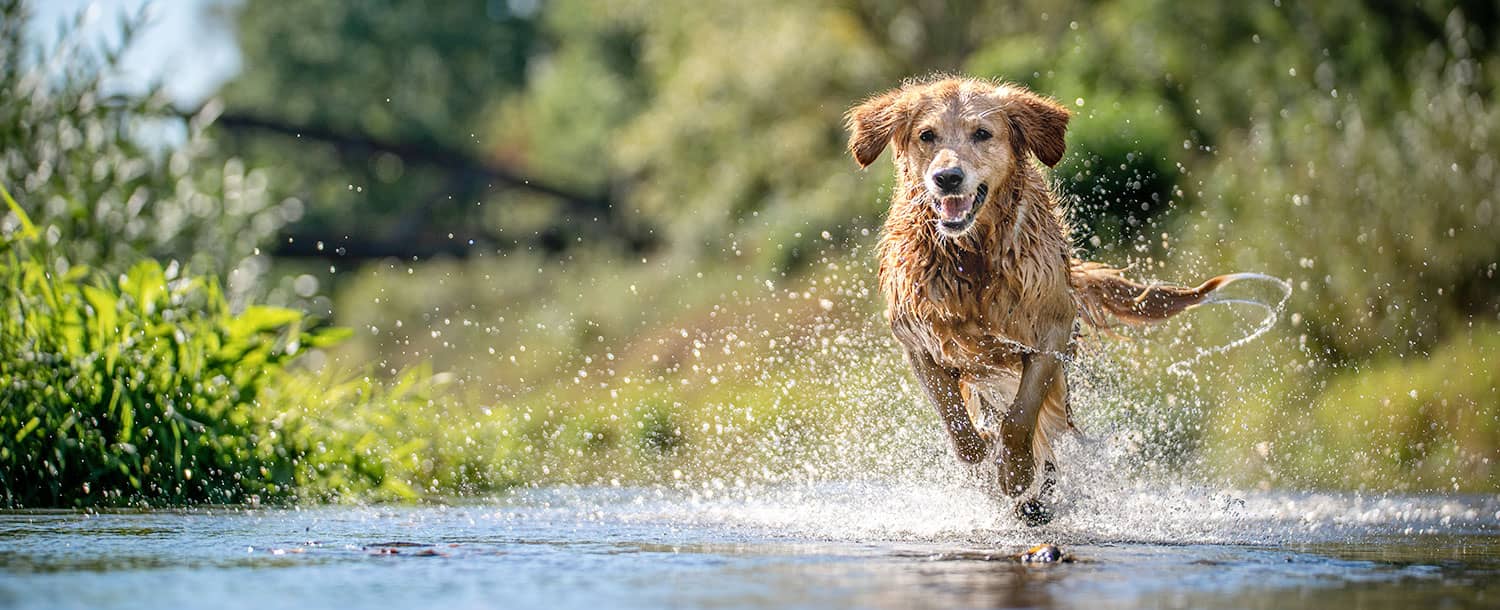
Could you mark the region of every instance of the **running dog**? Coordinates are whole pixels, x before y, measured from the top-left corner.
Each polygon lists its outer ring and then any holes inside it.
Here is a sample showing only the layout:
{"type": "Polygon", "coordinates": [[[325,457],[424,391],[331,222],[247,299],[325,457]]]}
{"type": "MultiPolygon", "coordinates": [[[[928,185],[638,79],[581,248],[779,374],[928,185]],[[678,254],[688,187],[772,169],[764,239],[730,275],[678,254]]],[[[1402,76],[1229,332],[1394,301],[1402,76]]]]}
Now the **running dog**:
{"type": "Polygon", "coordinates": [[[847,113],[848,149],[861,167],[869,167],[888,146],[893,149],[896,185],[878,248],[880,285],[887,301],[887,319],[920,384],[940,415],[960,460],[975,465],[991,459],[998,467],[999,488],[1010,497],[1023,497],[1016,505],[1017,516],[1033,526],[1050,520],[1050,512],[1039,498],[1047,485],[1036,477],[1039,468],[1051,473],[1052,441],[1072,428],[1063,363],[1071,354],[1081,321],[1105,329],[1114,320],[1135,324],[1163,320],[1201,302],[1234,276],[1218,276],[1195,288],[1142,284],[1126,279],[1119,269],[1076,258],[1064,207],[1031,157],[1050,167],[1062,160],[1070,113],[1063,105],[1016,85],[969,78],[936,77],[908,83],[859,103],[847,113]]]}

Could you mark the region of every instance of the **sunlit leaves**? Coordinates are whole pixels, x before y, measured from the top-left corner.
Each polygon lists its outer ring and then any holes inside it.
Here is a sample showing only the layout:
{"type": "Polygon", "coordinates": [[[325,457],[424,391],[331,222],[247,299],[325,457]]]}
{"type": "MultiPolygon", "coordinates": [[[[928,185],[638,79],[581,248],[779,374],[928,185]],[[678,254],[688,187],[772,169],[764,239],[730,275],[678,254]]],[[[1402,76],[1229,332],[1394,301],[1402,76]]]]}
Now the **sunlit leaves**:
{"type": "Polygon", "coordinates": [[[340,333],[305,329],[302,313],[259,306],[234,315],[214,279],[197,276],[171,278],[157,262],[145,259],[115,279],[77,265],[64,274],[52,273],[28,239],[1,249],[0,384],[0,504],[33,506],[141,503],[228,502],[275,499],[295,491],[293,470],[307,443],[273,423],[281,413],[264,408],[260,401],[267,386],[283,382],[297,343],[328,345],[340,333]]]}

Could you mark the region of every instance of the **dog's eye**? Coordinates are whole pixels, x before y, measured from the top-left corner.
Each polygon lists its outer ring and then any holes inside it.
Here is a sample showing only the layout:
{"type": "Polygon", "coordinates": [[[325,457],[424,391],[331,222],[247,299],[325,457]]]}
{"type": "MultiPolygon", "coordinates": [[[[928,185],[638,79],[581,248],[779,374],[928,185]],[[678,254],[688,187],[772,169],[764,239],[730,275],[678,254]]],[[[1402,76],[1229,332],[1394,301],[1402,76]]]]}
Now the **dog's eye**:
{"type": "Polygon", "coordinates": [[[991,132],[984,128],[980,128],[975,131],[972,138],[976,141],[985,141],[991,139],[993,136],[991,132]]]}
{"type": "Polygon", "coordinates": [[[919,135],[919,139],[923,142],[927,142],[929,143],[935,141],[936,137],[935,133],[930,130],[923,130],[919,135]]]}

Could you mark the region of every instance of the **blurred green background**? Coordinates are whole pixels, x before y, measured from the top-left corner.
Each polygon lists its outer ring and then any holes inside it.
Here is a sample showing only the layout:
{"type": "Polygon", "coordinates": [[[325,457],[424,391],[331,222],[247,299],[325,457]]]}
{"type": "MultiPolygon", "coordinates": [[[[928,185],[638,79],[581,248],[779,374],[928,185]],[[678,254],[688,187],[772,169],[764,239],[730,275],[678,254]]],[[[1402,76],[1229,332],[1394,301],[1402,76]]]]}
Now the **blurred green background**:
{"type": "Polygon", "coordinates": [[[212,2],[109,11],[106,26],[84,20],[37,24],[31,2],[0,0],[0,182],[14,199],[4,217],[8,326],[0,327],[0,486],[11,505],[436,497],[555,482],[711,485],[894,472],[946,459],[940,434],[882,327],[871,256],[891,185],[887,160],[861,173],[843,151],[842,113],[858,99],[935,70],[1012,80],[1059,99],[1074,111],[1065,159],[1050,175],[1073,208],[1080,252],[1148,279],[1189,282],[1227,271],[1259,271],[1288,279],[1296,289],[1274,330],[1245,347],[1193,361],[1190,376],[1167,374],[1167,365],[1245,335],[1258,314],[1215,308],[1123,340],[1091,339],[1075,372],[1083,432],[1126,448],[1127,466],[1235,486],[1416,491],[1500,492],[1500,189],[1500,116],[1495,107],[1500,5],[1485,1],[1173,3],[1159,0],[960,2],[722,2],[549,0],[212,2]],[[198,96],[173,91],[174,79],[205,83],[202,69],[139,75],[141,44],[163,56],[161,36],[216,36],[238,59],[198,96]]]}

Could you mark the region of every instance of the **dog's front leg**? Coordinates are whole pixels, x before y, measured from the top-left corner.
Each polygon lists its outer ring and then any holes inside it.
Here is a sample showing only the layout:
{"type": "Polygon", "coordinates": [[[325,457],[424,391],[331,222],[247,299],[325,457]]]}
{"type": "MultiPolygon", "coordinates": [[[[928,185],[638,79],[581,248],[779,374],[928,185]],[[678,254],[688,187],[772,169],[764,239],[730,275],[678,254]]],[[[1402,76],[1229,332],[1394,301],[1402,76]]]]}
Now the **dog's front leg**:
{"type": "Polygon", "coordinates": [[[985,457],[988,445],[975,428],[964,403],[960,377],[957,371],[940,365],[925,352],[908,349],[906,355],[920,384],[938,412],[952,441],[959,459],[968,463],[980,463],[985,457]]]}
{"type": "Polygon", "coordinates": [[[1034,351],[1022,355],[1022,372],[1017,393],[1012,404],[1001,420],[999,477],[1002,490],[1013,497],[1025,492],[1032,484],[1035,474],[1034,438],[1040,412],[1047,395],[1054,387],[1054,378],[1061,373],[1063,357],[1071,335],[1071,325],[1061,325],[1048,332],[1034,351]]]}

